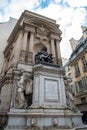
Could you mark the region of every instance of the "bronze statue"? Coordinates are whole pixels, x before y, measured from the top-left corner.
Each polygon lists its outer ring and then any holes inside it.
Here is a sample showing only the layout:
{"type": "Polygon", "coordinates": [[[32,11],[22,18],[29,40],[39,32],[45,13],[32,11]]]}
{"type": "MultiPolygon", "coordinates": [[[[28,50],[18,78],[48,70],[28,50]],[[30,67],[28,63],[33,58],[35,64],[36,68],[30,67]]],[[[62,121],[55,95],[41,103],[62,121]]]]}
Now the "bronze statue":
{"type": "Polygon", "coordinates": [[[44,46],[40,49],[42,50],[36,54],[35,57],[35,63],[53,63],[53,61],[52,54],[48,54],[47,49],[48,48],[44,46]]]}

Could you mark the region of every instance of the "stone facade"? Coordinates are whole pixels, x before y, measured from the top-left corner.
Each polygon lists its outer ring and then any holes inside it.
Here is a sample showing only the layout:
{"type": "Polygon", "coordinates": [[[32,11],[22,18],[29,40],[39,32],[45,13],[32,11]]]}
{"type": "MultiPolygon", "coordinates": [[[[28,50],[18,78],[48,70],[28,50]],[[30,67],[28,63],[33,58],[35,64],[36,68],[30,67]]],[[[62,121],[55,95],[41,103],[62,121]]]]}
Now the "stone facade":
{"type": "MultiPolygon", "coordinates": [[[[31,12],[25,10],[20,17],[11,34],[8,39],[8,43],[4,51],[4,62],[5,64],[2,69],[1,80],[1,106],[0,111],[2,116],[1,121],[4,117],[8,117],[7,128],[6,126],[5,130],[27,130],[38,129],[36,130],[43,129],[71,129],[77,127],[82,124],[81,119],[81,113],[74,109],[74,104],[70,103],[67,104],[67,101],[65,87],[63,77],[64,72],[62,66],[60,48],[61,35],[62,33],[60,29],[58,24],[56,24],[56,21],[31,12]],[[53,62],[52,63],[48,63],[48,61],[43,61],[37,64],[35,62],[35,58],[36,54],[40,54],[41,52],[40,51],[43,47],[47,48],[47,54],[42,53],[41,56],[43,55],[45,59],[47,57],[46,56],[51,54],[53,62]]],[[[2,122],[1,125],[5,126],[6,124],[6,120],[3,124],[2,122]]]]}

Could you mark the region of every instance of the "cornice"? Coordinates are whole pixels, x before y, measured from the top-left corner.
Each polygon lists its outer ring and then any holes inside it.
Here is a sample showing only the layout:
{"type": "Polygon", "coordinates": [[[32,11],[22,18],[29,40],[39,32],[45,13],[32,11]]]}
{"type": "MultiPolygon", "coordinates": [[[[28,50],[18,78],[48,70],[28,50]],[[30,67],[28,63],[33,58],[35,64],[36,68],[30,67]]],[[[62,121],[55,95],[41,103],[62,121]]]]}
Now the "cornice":
{"type": "Polygon", "coordinates": [[[28,24],[29,23],[28,20],[32,22],[30,23],[34,22],[38,21],[37,22],[39,21],[40,23],[41,21],[45,24],[47,24],[46,27],[47,25],[49,29],[50,27],[54,29],[51,29],[55,31],[53,32],[57,32],[60,36],[62,33],[63,32],[59,29],[59,25],[57,23],[56,25],[56,20],[51,19],[49,18],[35,13],[25,10],[21,15],[13,30],[9,37],[7,41],[9,45],[10,44],[14,41],[14,40],[18,32],[23,26],[24,23],[28,24]]]}
{"type": "Polygon", "coordinates": [[[39,14],[26,10],[23,12],[23,16],[33,17],[38,18],[45,20],[49,22],[56,23],[56,20],[49,18],[45,16],[43,16],[39,14]]]}
{"type": "Polygon", "coordinates": [[[63,76],[64,72],[64,71],[62,67],[60,67],[53,65],[49,66],[51,65],[48,65],[38,64],[34,66],[33,71],[34,73],[39,72],[45,73],[43,72],[49,73],[58,74],[62,74],[63,76]]]}
{"type": "Polygon", "coordinates": [[[77,55],[73,60],[69,60],[69,65],[71,65],[71,66],[76,63],[79,59],[81,59],[82,56],[86,53],[87,53],[87,48],[85,48],[82,52],[77,55]]]}
{"type": "MultiPolygon", "coordinates": [[[[51,19],[47,17],[34,13],[33,13],[29,11],[26,11],[25,9],[24,16],[25,18],[24,23],[28,24],[26,23],[30,24],[28,23],[34,23],[35,22],[36,23],[40,23],[41,25],[41,23],[45,25],[49,28],[53,28],[52,27],[54,28],[52,30],[56,29],[58,31],[56,31],[60,36],[62,33],[62,32],[59,28],[59,24],[56,23],[56,20],[51,19]]],[[[37,24],[35,24],[35,25],[36,25],[37,24]]],[[[55,32],[55,31],[54,30],[54,32],[55,32]]]]}

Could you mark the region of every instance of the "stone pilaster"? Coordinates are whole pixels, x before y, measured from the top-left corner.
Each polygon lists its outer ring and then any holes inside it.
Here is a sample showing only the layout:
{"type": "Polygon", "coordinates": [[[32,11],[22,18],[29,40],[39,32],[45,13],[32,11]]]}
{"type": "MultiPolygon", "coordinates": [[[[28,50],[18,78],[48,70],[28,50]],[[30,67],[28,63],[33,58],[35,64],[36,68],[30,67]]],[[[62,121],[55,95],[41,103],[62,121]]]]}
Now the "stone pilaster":
{"type": "Polygon", "coordinates": [[[26,52],[27,45],[28,39],[28,31],[25,30],[23,38],[22,49],[20,55],[20,61],[21,61],[25,62],[26,52]]]}
{"type": "Polygon", "coordinates": [[[22,50],[26,51],[27,42],[28,38],[27,39],[28,35],[28,31],[25,30],[23,39],[22,50]]]}
{"type": "Polygon", "coordinates": [[[29,47],[29,52],[33,52],[33,48],[34,38],[34,33],[32,32],[30,32],[30,36],[29,47]]]}
{"type": "Polygon", "coordinates": [[[23,32],[22,29],[19,33],[18,38],[16,43],[16,47],[15,51],[16,49],[15,56],[15,61],[21,60],[20,59],[20,53],[22,44],[23,36],[23,32]]]}
{"type": "Polygon", "coordinates": [[[30,32],[29,45],[29,47],[27,55],[27,63],[31,64],[32,62],[33,64],[33,50],[34,38],[34,32],[30,32]]]}

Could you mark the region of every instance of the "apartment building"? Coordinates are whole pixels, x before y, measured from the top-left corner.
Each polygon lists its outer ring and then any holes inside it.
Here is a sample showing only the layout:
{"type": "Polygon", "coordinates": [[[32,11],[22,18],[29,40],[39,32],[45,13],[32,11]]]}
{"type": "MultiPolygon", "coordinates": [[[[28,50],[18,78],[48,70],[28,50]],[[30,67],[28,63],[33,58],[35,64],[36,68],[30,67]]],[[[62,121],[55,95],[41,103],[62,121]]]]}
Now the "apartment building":
{"type": "Polygon", "coordinates": [[[87,123],[87,27],[83,27],[82,25],[82,33],[83,33],[81,38],[79,39],[78,44],[72,53],[70,59],[69,58],[69,63],[70,69],[72,74],[73,86],[75,89],[75,96],[76,98],[75,103],[77,107],[83,114],[83,115],[82,119],[84,123],[87,123]]]}

